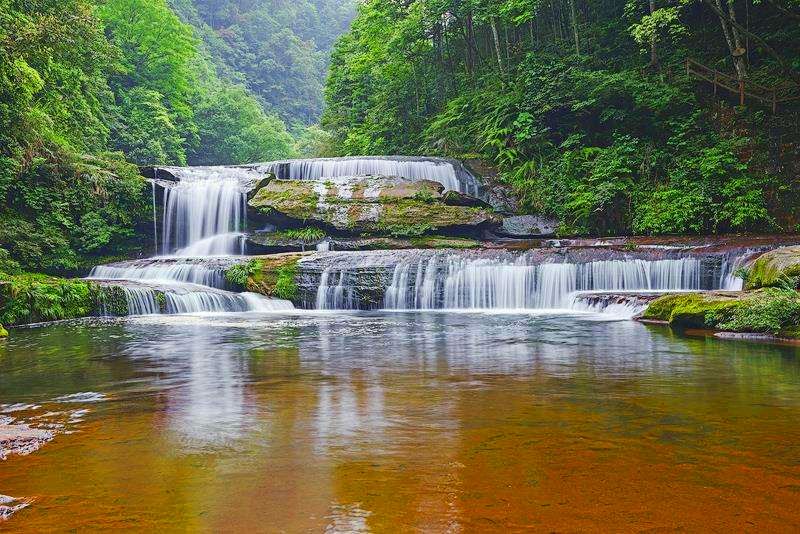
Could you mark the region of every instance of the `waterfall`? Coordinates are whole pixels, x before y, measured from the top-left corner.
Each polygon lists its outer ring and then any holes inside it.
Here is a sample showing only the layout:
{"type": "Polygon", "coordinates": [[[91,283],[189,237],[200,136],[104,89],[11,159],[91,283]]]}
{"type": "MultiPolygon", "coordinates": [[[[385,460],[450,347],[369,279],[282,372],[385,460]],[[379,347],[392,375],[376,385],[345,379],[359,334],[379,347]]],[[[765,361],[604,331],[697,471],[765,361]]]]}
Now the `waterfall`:
{"type": "Polygon", "coordinates": [[[148,282],[156,284],[168,284],[172,282],[188,283],[222,289],[226,286],[224,271],[219,269],[210,268],[201,264],[154,263],[146,264],[137,263],[129,265],[116,265],[98,266],[93,269],[88,278],[92,280],[107,280],[148,282]]]}
{"type": "Polygon", "coordinates": [[[454,190],[477,197],[481,195],[481,187],[476,178],[463,169],[457,167],[450,161],[434,158],[382,157],[361,157],[359,158],[333,158],[283,161],[266,164],[266,170],[273,173],[280,179],[303,180],[315,180],[366,175],[396,176],[415,181],[425,179],[441,183],[448,190],[454,190]]]}
{"type": "MultiPolygon", "coordinates": [[[[217,167],[198,167],[194,168],[168,168],[169,175],[178,182],[165,185],[164,194],[161,251],[174,256],[95,267],[87,278],[122,289],[127,302],[127,310],[130,315],[175,314],[214,312],[283,311],[294,308],[290,302],[268,299],[259,295],[226,291],[225,270],[229,267],[224,258],[208,259],[219,256],[244,255],[246,222],[247,185],[254,179],[254,169],[217,167]]],[[[156,211],[155,179],[159,178],[157,170],[153,181],[154,237],[158,249],[158,223],[156,211]]]]}
{"type": "Polygon", "coordinates": [[[348,273],[344,270],[339,272],[337,279],[336,274],[330,269],[326,269],[322,274],[316,297],[316,309],[321,310],[336,310],[355,309],[352,289],[348,284],[348,273]],[[335,285],[331,285],[331,280],[335,278],[336,280],[335,285]]]}
{"type": "MultiPolygon", "coordinates": [[[[157,254],[159,250],[158,245],[158,223],[157,219],[158,215],[157,213],[156,192],[156,185],[155,181],[151,181],[152,193],[152,198],[153,220],[153,227],[154,249],[154,253],[157,254]]],[[[157,171],[155,171],[156,175],[157,177],[157,171]]]]}
{"type": "MultiPolygon", "coordinates": [[[[715,287],[702,288],[703,266],[700,259],[690,258],[655,260],[630,259],[597,261],[584,263],[552,263],[528,264],[525,255],[513,260],[486,259],[456,256],[442,257],[435,255],[414,264],[408,261],[397,263],[385,295],[384,304],[385,309],[551,309],[572,307],[574,293],[584,291],[681,291],[719,288],[715,287]]],[[[332,305],[331,299],[327,299],[325,304],[332,305]]]]}
{"type": "Polygon", "coordinates": [[[171,173],[180,179],[174,186],[165,188],[164,197],[164,221],[162,227],[162,253],[189,256],[235,255],[243,252],[243,237],[241,233],[245,228],[247,194],[242,180],[251,176],[230,168],[191,168],[187,169],[172,169],[171,173]]]}

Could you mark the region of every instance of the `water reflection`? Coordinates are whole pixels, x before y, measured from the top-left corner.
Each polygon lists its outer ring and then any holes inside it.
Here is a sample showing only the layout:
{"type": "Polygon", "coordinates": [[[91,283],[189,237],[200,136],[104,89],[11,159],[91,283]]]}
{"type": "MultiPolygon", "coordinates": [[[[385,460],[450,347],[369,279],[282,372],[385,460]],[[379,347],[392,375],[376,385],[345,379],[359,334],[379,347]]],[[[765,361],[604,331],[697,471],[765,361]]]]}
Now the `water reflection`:
{"type": "Polygon", "coordinates": [[[733,530],[746,519],[766,531],[782,525],[797,526],[800,479],[800,368],[797,348],[681,337],[666,330],[589,315],[526,315],[425,313],[322,313],[279,316],[243,315],[141,318],[86,327],[72,324],[18,332],[0,350],[0,404],[43,404],[56,398],[89,400],[104,395],[78,425],[79,433],[58,437],[36,457],[38,462],[0,470],[0,488],[14,496],[48,495],[50,500],[19,513],[31,530],[46,530],[58,517],[70,529],[110,527],[101,521],[122,517],[149,529],[261,531],[267,525],[275,531],[495,530],[625,530],[667,527],[701,530],[710,510],[733,530]],[[120,499],[135,488],[139,499],[120,499]]]}

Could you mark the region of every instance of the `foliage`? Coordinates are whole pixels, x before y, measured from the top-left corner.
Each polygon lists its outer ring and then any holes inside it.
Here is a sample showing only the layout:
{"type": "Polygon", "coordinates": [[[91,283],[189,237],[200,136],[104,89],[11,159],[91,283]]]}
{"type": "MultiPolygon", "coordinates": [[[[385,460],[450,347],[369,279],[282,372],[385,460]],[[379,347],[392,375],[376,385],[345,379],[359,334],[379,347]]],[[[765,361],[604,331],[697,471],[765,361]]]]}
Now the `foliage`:
{"type": "Polygon", "coordinates": [[[246,263],[233,265],[225,273],[226,280],[231,284],[238,287],[243,288],[247,286],[248,280],[251,277],[262,270],[263,266],[262,262],[256,260],[252,260],[246,263]]]}
{"type": "Polygon", "coordinates": [[[327,234],[325,231],[315,227],[306,227],[298,229],[288,229],[271,235],[272,239],[294,241],[300,241],[308,243],[318,242],[325,238],[327,234]]]}
{"type": "MultiPolygon", "coordinates": [[[[782,172],[769,160],[772,127],[756,108],[733,110],[723,103],[710,105],[707,93],[697,90],[698,83],[673,66],[690,56],[731,72],[737,62],[708,3],[657,1],[652,12],[644,2],[559,0],[547,3],[518,0],[457,2],[370,0],[361,4],[351,31],[339,40],[333,53],[322,125],[331,132],[339,155],[433,153],[454,158],[473,153],[498,167],[502,178],[516,190],[526,211],[558,216],[564,233],[615,234],[638,233],[655,234],[773,230],[791,212],[800,192],[800,184],[787,165],[782,172]],[[570,14],[571,2],[577,6],[574,20],[570,14]]],[[[750,30],[767,38],[784,57],[776,57],[761,44],[747,52],[753,77],[788,80],[800,74],[787,71],[784,65],[800,59],[800,29],[775,17],[773,5],[750,6],[750,30]]],[[[730,9],[745,9],[736,1],[730,9]]],[[[787,140],[797,132],[785,130],[787,140]]]]}
{"type": "Polygon", "coordinates": [[[746,300],[743,305],[735,309],[731,317],[727,320],[718,324],[718,328],[729,331],[777,334],[788,328],[795,328],[800,322],[800,294],[791,289],[773,289],[763,290],[755,296],[746,300]]]}
{"type": "Polygon", "coordinates": [[[289,124],[309,125],[317,121],[322,111],[322,96],[330,49],[336,38],[346,30],[355,12],[356,0],[297,0],[293,2],[275,2],[271,0],[171,0],[171,4],[183,19],[194,26],[217,69],[225,80],[244,85],[264,103],[268,111],[276,114],[289,124]]]}
{"type": "Polygon", "coordinates": [[[41,275],[25,274],[13,276],[0,274],[0,324],[13,325],[85,317],[91,315],[97,305],[96,290],[92,284],[85,281],[54,278],[41,275]]]}

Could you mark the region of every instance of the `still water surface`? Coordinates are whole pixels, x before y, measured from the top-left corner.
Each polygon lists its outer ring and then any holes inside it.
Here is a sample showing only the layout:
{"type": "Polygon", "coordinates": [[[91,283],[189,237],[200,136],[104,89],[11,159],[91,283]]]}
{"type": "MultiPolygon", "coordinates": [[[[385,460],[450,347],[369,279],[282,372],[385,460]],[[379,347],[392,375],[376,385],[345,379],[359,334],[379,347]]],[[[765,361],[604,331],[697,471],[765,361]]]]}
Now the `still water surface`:
{"type": "Polygon", "coordinates": [[[587,315],[522,315],[451,313],[340,313],[335,314],[202,316],[139,318],[94,324],[70,323],[17,331],[0,349],[0,402],[16,421],[62,423],[64,431],[38,453],[0,462],[0,493],[35,500],[0,529],[35,532],[110,529],[235,532],[409,532],[717,530],[796,531],[800,528],[800,356],[798,348],[677,336],[665,329],[587,315]]]}

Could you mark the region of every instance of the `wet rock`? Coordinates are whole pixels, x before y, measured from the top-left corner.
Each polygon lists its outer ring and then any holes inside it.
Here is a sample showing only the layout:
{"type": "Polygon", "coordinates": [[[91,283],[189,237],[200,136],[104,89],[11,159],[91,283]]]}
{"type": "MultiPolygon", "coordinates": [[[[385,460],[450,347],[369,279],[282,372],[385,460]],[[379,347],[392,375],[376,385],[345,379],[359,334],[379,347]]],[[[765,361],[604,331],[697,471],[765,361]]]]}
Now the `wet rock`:
{"type": "Polygon", "coordinates": [[[363,234],[398,237],[412,237],[439,232],[451,235],[474,234],[494,219],[489,210],[476,207],[452,206],[443,202],[443,185],[428,180],[412,181],[397,177],[361,176],[324,180],[308,180],[302,181],[274,180],[260,190],[250,202],[251,206],[268,215],[275,214],[300,224],[306,222],[322,226],[337,234],[354,235],[363,234]]]}
{"type": "Polygon", "coordinates": [[[788,283],[796,285],[795,277],[800,277],[800,246],[791,246],[774,250],[766,253],[757,258],[750,266],[746,282],[747,289],[755,289],[767,287],[772,287],[788,283]]]}
{"type": "Polygon", "coordinates": [[[53,433],[49,431],[31,428],[26,425],[0,425],[0,460],[5,460],[10,454],[15,454],[24,456],[35,452],[45,444],[53,439],[53,433]]]}
{"type": "Polygon", "coordinates": [[[12,515],[30,505],[30,501],[18,499],[4,495],[0,495],[0,521],[8,520],[12,515]]]}
{"type": "Polygon", "coordinates": [[[522,216],[508,217],[503,219],[502,225],[497,231],[500,235],[523,238],[528,237],[549,237],[555,235],[560,222],[554,218],[532,215],[524,215],[522,216]]]}
{"type": "Polygon", "coordinates": [[[518,197],[510,186],[500,181],[497,168],[481,160],[471,159],[462,163],[465,170],[474,176],[478,176],[483,186],[481,197],[498,212],[509,214],[519,213],[520,203],[518,197]]]}

